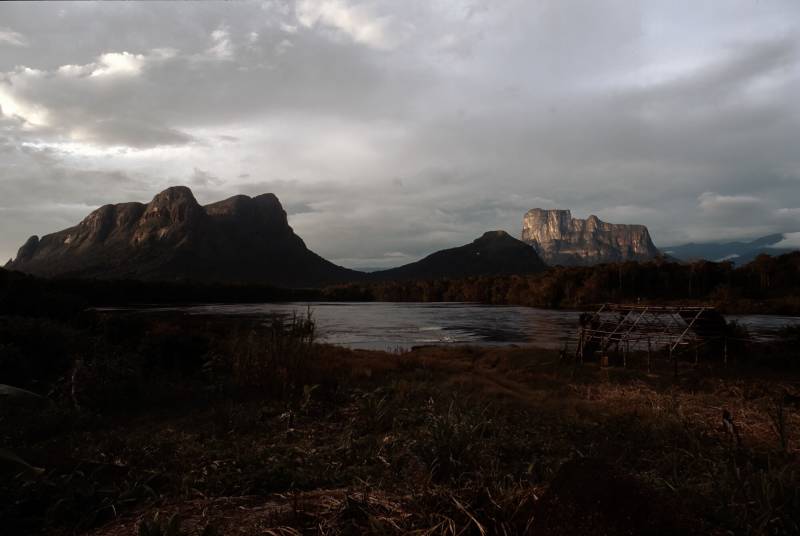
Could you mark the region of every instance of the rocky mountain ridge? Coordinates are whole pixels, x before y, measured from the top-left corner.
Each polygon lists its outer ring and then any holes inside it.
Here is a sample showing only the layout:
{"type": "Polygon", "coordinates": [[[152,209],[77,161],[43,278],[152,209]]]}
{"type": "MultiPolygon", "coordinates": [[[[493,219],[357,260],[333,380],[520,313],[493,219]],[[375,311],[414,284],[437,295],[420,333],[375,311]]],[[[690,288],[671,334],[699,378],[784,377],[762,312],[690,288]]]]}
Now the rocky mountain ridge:
{"type": "Polygon", "coordinates": [[[45,277],[61,277],[268,284],[278,286],[300,288],[361,281],[385,281],[395,279],[425,279],[532,273],[545,269],[547,264],[582,265],[633,260],[649,260],[659,255],[645,226],[609,224],[592,215],[586,220],[574,219],[568,210],[531,209],[524,217],[521,242],[504,231],[490,231],[469,244],[436,252],[416,262],[388,270],[365,273],[335,265],[308,249],[302,239],[295,234],[277,197],[270,193],[253,197],[239,195],[201,207],[188,187],[175,186],[158,193],[148,204],[133,202],[101,206],[77,225],[42,237],[31,237],[19,250],[16,258],[7,264],[6,268],[45,277]]]}
{"type": "Polygon", "coordinates": [[[176,186],[159,193],[147,204],[135,202],[101,206],[77,225],[42,237],[31,237],[19,250],[16,258],[7,264],[6,268],[45,277],[60,277],[269,284],[286,287],[316,287],[347,282],[398,279],[422,279],[537,272],[546,267],[533,249],[502,231],[488,232],[469,244],[436,252],[419,261],[396,268],[367,274],[335,265],[309,250],[288,224],[287,216],[276,195],[265,194],[254,197],[239,195],[203,206],[198,203],[188,187],[176,186]]]}
{"type": "Polygon", "coordinates": [[[642,225],[614,224],[601,221],[597,216],[592,215],[586,219],[572,218],[570,210],[534,208],[528,211],[523,218],[522,241],[532,246],[543,260],[550,265],[590,265],[613,262],[648,260],[657,257],[660,253],[651,240],[647,227],[642,225]]]}
{"type": "Polygon", "coordinates": [[[226,281],[247,283],[264,282],[284,286],[311,286],[349,281],[360,277],[359,273],[333,264],[308,249],[288,224],[286,213],[275,195],[267,194],[251,197],[240,195],[201,207],[188,187],[178,186],[169,188],[156,195],[150,203],[125,203],[100,207],[75,226],[43,237],[31,237],[6,267],[40,276],[52,276],[115,279],[226,281]]]}

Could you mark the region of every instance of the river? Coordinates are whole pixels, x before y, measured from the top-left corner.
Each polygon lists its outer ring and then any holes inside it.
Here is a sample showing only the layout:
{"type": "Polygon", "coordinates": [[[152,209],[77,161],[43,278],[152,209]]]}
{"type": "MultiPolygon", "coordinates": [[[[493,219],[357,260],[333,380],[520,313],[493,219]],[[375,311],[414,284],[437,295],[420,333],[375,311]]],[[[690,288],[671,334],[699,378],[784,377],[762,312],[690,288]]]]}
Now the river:
{"type": "MultiPolygon", "coordinates": [[[[579,312],[541,309],[518,306],[498,306],[469,303],[348,302],[295,302],[289,303],[237,304],[221,304],[138,308],[145,311],[162,312],[170,311],[193,315],[267,317],[277,314],[282,315],[303,314],[310,310],[316,322],[321,341],[353,348],[387,350],[407,349],[413,346],[430,344],[533,345],[545,348],[558,348],[576,335],[579,312]]],[[[800,317],[765,315],[728,315],[726,319],[739,321],[755,339],[768,339],[786,325],[800,325],[800,317]]]]}

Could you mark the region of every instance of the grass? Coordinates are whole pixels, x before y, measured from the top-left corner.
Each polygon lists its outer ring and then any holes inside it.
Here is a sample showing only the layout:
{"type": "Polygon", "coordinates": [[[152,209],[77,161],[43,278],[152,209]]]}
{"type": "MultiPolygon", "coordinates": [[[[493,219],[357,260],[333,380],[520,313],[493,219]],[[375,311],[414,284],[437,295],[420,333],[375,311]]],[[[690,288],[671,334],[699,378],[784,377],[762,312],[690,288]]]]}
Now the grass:
{"type": "Polygon", "coordinates": [[[423,348],[410,352],[353,351],[313,343],[313,324],[308,318],[278,319],[267,324],[165,317],[137,324],[134,332],[99,323],[86,334],[92,345],[82,344],[78,371],[75,360],[41,392],[50,392],[48,406],[2,412],[1,441],[30,464],[44,469],[43,475],[7,474],[0,484],[0,525],[4,534],[102,535],[323,534],[584,534],[588,528],[608,534],[652,533],[743,534],[791,534],[800,532],[800,414],[794,400],[800,388],[796,374],[745,369],[684,368],[676,381],[667,365],[655,372],[560,362],[558,352],[525,348],[423,348]]]}

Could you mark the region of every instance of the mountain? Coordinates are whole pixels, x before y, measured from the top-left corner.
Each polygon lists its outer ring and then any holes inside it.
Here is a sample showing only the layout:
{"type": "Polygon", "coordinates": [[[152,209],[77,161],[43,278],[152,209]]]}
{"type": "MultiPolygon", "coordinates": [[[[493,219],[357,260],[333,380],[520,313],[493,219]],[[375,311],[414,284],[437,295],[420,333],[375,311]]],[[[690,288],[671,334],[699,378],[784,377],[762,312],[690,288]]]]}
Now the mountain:
{"type": "Polygon", "coordinates": [[[452,278],[482,275],[526,274],[542,271],[547,267],[534,250],[524,243],[512,237],[503,230],[487,232],[469,244],[436,252],[416,262],[391,269],[370,273],[369,278],[373,280],[429,279],[448,277],[452,278]]]}
{"type": "Polygon", "coordinates": [[[527,212],[523,218],[522,241],[530,245],[548,265],[591,265],[632,260],[636,261],[647,260],[657,257],[660,253],[653,243],[646,227],[642,225],[613,224],[604,222],[594,215],[585,220],[572,218],[569,210],[548,210],[536,208],[527,212]]]}
{"type": "Polygon", "coordinates": [[[294,287],[317,286],[359,279],[362,274],[333,264],[308,249],[288,224],[286,213],[275,195],[267,194],[251,197],[240,195],[204,206],[199,205],[188,187],[170,187],[156,195],[150,203],[127,203],[104,206],[94,211],[76,226],[40,238],[33,236],[20,248],[16,258],[7,264],[7,268],[37,275],[110,279],[185,280],[212,282],[261,283],[294,287]]]}
{"type": "Polygon", "coordinates": [[[6,264],[6,268],[39,276],[108,279],[132,279],[150,281],[182,281],[267,284],[286,287],[313,287],[364,280],[413,279],[540,272],[546,266],[533,249],[502,231],[488,232],[470,244],[437,252],[417,262],[396,268],[367,274],[335,265],[309,250],[288,224],[286,214],[275,194],[265,194],[254,197],[241,195],[203,206],[198,203],[189,188],[176,185],[157,194],[150,203],[124,203],[99,207],[76,226],[41,237],[32,236],[20,249],[15,259],[6,264]]]}
{"type": "Polygon", "coordinates": [[[737,241],[721,243],[691,243],[663,248],[664,253],[679,260],[684,261],[706,260],[719,262],[724,261],[730,261],[738,265],[746,264],[762,254],[772,255],[776,256],[794,251],[790,248],[779,248],[773,247],[785,239],[785,234],[772,234],[750,241],[737,241]]]}

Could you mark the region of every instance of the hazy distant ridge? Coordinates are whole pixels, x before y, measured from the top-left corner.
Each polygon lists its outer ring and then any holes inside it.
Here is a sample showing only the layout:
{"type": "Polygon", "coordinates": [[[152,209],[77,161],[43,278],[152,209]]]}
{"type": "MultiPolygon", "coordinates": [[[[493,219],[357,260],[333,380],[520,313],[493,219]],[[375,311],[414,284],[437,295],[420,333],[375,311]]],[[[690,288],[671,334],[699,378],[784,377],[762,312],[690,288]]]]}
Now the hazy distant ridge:
{"type": "Polygon", "coordinates": [[[746,264],[761,254],[778,255],[794,251],[794,248],[774,247],[784,241],[786,235],[778,233],[765,236],[749,241],[714,242],[704,243],[690,243],[663,248],[664,253],[676,259],[689,262],[699,260],[706,260],[716,262],[729,261],[739,265],[746,264]]]}

